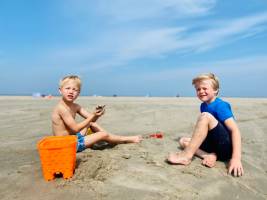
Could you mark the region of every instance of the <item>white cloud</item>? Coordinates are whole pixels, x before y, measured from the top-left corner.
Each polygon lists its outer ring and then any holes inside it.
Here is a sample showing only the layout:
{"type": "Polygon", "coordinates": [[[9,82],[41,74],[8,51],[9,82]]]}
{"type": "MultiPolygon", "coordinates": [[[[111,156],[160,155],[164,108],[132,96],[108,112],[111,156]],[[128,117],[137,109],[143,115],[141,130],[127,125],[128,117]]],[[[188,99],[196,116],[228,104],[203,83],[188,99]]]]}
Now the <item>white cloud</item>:
{"type": "Polygon", "coordinates": [[[191,16],[196,17],[200,15],[205,15],[216,5],[216,0],[145,0],[141,1],[135,0],[104,0],[90,1],[82,0],[78,1],[68,0],[68,6],[64,5],[68,15],[88,15],[88,13],[93,14],[99,16],[104,16],[109,21],[127,21],[159,18],[161,17],[180,18],[187,17],[191,16]]]}
{"type": "Polygon", "coordinates": [[[125,64],[133,60],[143,58],[153,58],[162,56],[166,52],[172,51],[176,49],[176,39],[186,30],[183,28],[160,28],[162,29],[146,30],[139,30],[125,31],[123,30],[113,31],[107,35],[112,35],[112,39],[111,37],[104,38],[105,36],[98,38],[99,42],[96,43],[96,46],[91,46],[89,42],[84,44],[83,46],[78,46],[74,48],[68,48],[60,49],[52,51],[47,59],[56,61],[57,60],[64,61],[69,64],[73,62],[80,63],[87,61],[91,69],[95,68],[96,69],[115,66],[125,64]]]}
{"type": "Polygon", "coordinates": [[[208,14],[207,13],[215,4],[215,0],[154,0],[146,0],[142,1],[130,0],[127,1],[123,0],[115,0],[111,1],[106,1],[102,2],[101,6],[102,12],[114,18],[112,19],[125,21],[125,20],[148,19],[170,16],[171,17],[177,18],[192,16],[196,17],[198,15],[208,14]]]}
{"type": "Polygon", "coordinates": [[[141,58],[144,56],[147,57],[159,56],[164,53],[172,51],[176,49],[176,45],[175,44],[180,34],[182,34],[186,30],[182,28],[161,28],[163,29],[152,30],[141,32],[134,36],[131,41],[130,41],[123,47],[119,50],[119,52],[121,59],[130,60],[130,59],[141,58]]]}
{"type": "Polygon", "coordinates": [[[80,2],[69,0],[74,6],[70,8],[74,12],[83,10],[84,14],[90,16],[95,15],[96,17],[103,18],[102,21],[118,21],[115,26],[104,24],[101,30],[101,34],[93,36],[94,40],[92,44],[92,33],[88,33],[88,40],[79,46],[53,52],[56,58],[60,58],[68,61],[73,61],[86,64],[95,69],[101,68],[112,67],[125,64],[134,60],[149,58],[157,59],[172,53],[187,53],[207,51],[222,45],[231,43],[241,39],[254,36],[266,30],[267,16],[266,12],[234,19],[230,19],[217,21],[209,21],[195,28],[194,24],[180,26],[173,23],[169,25],[161,23],[151,27],[142,22],[157,19],[169,21],[170,18],[183,17],[183,21],[190,17],[208,14],[216,4],[216,0],[146,0],[142,1],[130,0],[120,0],[78,1],[80,2]],[[134,24],[133,20],[139,20],[140,22],[134,24]],[[127,24],[120,20],[127,20],[127,24]]]}
{"type": "MultiPolygon", "coordinates": [[[[166,54],[176,52],[206,51],[219,46],[247,37],[251,37],[265,30],[263,27],[267,22],[267,13],[263,13],[261,14],[224,21],[216,23],[217,26],[203,31],[190,32],[190,30],[185,27],[181,28],[161,28],[154,30],[139,32],[133,34],[127,33],[129,40],[122,40],[125,42],[119,44],[113,52],[116,56],[112,58],[109,66],[112,66],[112,61],[117,64],[122,62],[123,63],[136,59],[151,57],[157,58],[166,54]]],[[[123,38],[125,34],[123,33],[116,35],[123,38]]]]}
{"type": "Polygon", "coordinates": [[[190,47],[195,50],[204,50],[221,45],[228,42],[246,37],[250,37],[265,30],[262,25],[266,26],[267,20],[267,13],[260,13],[260,14],[233,19],[231,19],[226,21],[222,21],[216,24],[216,27],[210,29],[202,32],[198,32],[186,39],[183,44],[185,48],[190,47]]]}
{"type": "Polygon", "coordinates": [[[258,77],[266,76],[267,72],[267,55],[262,55],[260,56],[254,56],[238,58],[221,60],[212,61],[204,62],[194,61],[196,62],[191,62],[183,66],[178,66],[174,69],[170,69],[167,67],[163,70],[155,72],[151,72],[148,74],[144,74],[139,78],[148,81],[157,80],[162,81],[166,81],[176,79],[185,78],[191,80],[195,76],[201,73],[205,73],[212,72],[222,77],[232,75],[247,77],[252,74],[258,74],[258,77]]]}

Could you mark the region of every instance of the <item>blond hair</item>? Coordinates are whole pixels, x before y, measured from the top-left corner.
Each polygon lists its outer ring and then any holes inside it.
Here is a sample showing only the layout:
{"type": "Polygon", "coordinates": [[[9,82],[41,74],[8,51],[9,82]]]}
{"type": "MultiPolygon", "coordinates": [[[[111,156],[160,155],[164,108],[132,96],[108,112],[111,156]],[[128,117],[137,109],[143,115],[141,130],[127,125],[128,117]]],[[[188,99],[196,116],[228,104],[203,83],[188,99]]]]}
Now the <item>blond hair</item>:
{"type": "Polygon", "coordinates": [[[212,87],[216,92],[217,90],[217,96],[219,92],[219,80],[217,76],[212,73],[204,73],[206,74],[201,74],[196,77],[192,80],[192,85],[196,86],[196,84],[205,80],[211,80],[212,86],[212,87]]]}
{"type": "Polygon", "coordinates": [[[75,75],[68,75],[70,76],[66,76],[61,79],[59,83],[59,88],[62,88],[67,82],[72,81],[76,82],[76,84],[77,84],[80,91],[81,87],[81,80],[79,76],[75,75]]]}

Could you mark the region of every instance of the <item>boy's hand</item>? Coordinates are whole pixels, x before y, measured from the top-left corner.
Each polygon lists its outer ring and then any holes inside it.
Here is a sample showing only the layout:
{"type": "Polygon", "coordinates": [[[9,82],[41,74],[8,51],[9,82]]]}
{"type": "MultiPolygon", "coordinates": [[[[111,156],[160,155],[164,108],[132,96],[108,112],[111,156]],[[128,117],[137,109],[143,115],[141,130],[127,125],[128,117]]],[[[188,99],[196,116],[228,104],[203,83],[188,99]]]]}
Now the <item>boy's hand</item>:
{"type": "Polygon", "coordinates": [[[244,172],[242,165],[241,160],[236,158],[232,158],[229,163],[228,172],[228,174],[232,174],[236,177],[237,176],[241,176],[245,173],[244,172]]]}
{"type": "Polygon", "coordinates": [[[99,117],[103,115],[105,111],[105,105],[98,105],[95,110],[95,115],[99,117]]]}

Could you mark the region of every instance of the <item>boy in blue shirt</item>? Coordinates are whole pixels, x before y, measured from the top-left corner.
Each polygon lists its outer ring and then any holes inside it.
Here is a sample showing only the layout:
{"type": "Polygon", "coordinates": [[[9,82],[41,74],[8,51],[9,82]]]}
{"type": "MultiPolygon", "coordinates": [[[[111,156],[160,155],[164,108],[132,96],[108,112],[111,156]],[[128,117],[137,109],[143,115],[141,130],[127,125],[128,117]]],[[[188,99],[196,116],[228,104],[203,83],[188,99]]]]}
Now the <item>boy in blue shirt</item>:
{"type": "Polygon", "coordinates": [[[233,115],[230,104],[217,97],[219,90],[219,80],[214,74],[210,73],[208,74],[202,74],[193,79],[192,83],[195,87],[197,96],[202,102],[200,107],[201,113],[196,124],[192,137],[193,138],[185,137],[180,138],[179,142],[184,151],[177,153],[170,153],[167,159],[169,163],[186,165],[190,164],[193,156],[196,155],[203,159],[202,164],[209,167],[214,167],[217,159],[223,161],[230,160],[228,168],[228,173],[232,174],[235,176],[242,176],[244,172],[241,161],[241,139],[240,132],[233,115]]]}

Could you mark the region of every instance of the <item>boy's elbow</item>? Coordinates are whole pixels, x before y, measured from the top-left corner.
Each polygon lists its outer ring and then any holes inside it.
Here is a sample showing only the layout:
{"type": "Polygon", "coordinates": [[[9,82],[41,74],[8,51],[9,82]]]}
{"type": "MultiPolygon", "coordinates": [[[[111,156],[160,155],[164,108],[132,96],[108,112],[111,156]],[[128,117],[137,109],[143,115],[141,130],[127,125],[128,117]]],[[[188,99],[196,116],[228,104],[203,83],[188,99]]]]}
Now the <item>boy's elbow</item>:
{"type": "Polygon", "coordinates": [[[80,132],[80,128],[78,127],[73,127],[72,130],[75,134],[76,133],[80,132]]]}

